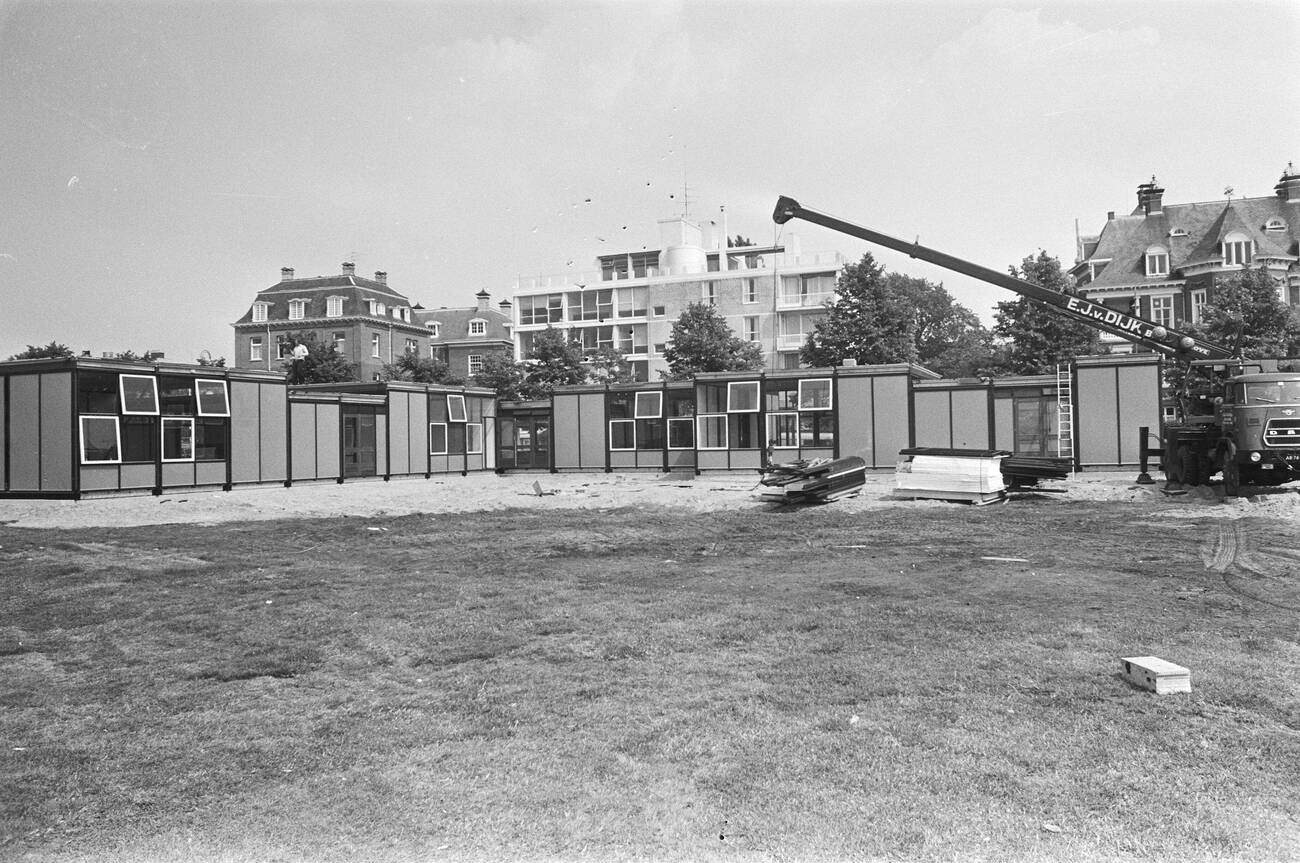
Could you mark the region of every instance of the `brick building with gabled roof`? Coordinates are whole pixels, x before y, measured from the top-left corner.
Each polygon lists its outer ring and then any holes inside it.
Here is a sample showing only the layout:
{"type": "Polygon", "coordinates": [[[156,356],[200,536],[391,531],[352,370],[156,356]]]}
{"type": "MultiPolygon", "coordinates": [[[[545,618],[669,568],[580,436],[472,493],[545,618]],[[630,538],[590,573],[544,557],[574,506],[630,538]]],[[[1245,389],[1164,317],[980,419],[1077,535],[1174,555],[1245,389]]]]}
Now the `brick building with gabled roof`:
{"type": "Polygon", "coordinates": [[[445,362],[453,375],[468,379],[477,373],[484,359],[492,353],[510,352],[512,356],[514,347],[511,335],[511,302],[505,301],[499,302],[499,309],[492,309],[490,292],[482,290],[476,294],[476,305],[472,307],[425,309],[419,306],[414,307],[414,319],[425,328],[430,346],[430,355],[445,362]]]}
{"type": "MultiPolygon", "coordinates": [[[[1110,213],[1099,235],[1081,237],[1072,275],[1082,294],[1090,299],[1174,328],[1199,320],[1202,306],[1209,300],[1216,279],[1248,267],[1264,267],[1278,280],[1279,294],[1284,303],[1300,308],[1300,174],[1289,163],[1271,196],[1173,205],[1163,202],[1164,189],[1154,179],[1139,186],[1137,206],[1127,217],[1110,213]]],[[[1132,349],[1128,343],[1104,336],[1116,352],[1132,349]]]]}

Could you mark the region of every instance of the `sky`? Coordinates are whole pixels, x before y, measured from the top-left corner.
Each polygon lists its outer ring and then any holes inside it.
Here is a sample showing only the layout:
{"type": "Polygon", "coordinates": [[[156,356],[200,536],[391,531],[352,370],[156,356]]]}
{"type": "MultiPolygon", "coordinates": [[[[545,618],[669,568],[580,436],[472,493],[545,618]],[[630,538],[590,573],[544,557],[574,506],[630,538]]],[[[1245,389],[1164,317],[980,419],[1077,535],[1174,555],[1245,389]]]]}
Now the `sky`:
{"type": "Polygon", "coordinates": [[[1269,195],[1289,161],[1300,162],[1300,2],[899,3],[843,2],[347,2],[0,2],[0,358],[51,340],[91,352],[163,350],[170,361],[233,355],[233,323],[286,266],[301,276],[336,274],[348,260],[364,275],[386,270],[391,287],[427,307],[472,305],[479,289],[506,299],[517,279],[592,270],[596,255],[659,247],[658,220],[681,215],[720,222],[759,243],[796,235],[804,253],[838,251],[855,260],[870,249],[887,268],[939,282],[987,323],[1007,292],[797,220],[778,231],[770,216],[779,194],[808,207],[1001,270],[1043,249],[1071,265],[1077,233],[1096,234],[1110,211],[1132,211],[1138,185],[1156,175],[1170,203],[1269,195]]]}

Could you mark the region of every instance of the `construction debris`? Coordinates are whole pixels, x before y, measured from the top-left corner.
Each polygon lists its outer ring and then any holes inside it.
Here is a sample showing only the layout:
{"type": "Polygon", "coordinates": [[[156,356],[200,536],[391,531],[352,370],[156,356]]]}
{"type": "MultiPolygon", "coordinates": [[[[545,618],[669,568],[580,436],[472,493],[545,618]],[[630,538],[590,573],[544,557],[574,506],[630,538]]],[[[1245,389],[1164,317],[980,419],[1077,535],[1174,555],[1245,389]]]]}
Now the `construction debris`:
{"type": "Polygon", "coordinates": [[[1165,694],[1191,691],[1189,669],[1153,656],[1122,658],[1123,676],[1136,686],[1160,694],[1165,694]]]}
{"type": "Polygon", "coordinates": [[[857,494],[865,482],[866,462],[856,455],[840,459],[827,458],[804,460],[783,464],[771,465],[765,469],[760,483],[771,490],[760,493],[760,499],[769,503],[796,504],[827,503],[840,498],[857,494]]]}

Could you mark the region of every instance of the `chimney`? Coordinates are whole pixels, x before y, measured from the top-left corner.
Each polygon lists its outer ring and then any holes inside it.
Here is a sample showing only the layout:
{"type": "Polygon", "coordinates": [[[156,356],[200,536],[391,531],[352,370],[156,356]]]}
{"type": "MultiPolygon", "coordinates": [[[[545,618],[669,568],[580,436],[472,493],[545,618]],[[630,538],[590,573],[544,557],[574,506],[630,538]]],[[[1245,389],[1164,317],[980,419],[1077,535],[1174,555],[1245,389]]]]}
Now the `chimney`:
{"type": "Polygon", "coordinates": [[[342,274],[346,276],[351,276],[355,275],[355,264],[351,262],[344,262],[342,265],[342,274]]]}
{"type": "Polygon", "coordinates": [[[1300,202],[1300,175],[1289,162],[1279,182],[1275,187],[1276,194],[1283,200],[1289,203],[1300,202]]]}
{"type": "Polygon", "coordinates": [[[512,314],[512,300],[506,299],[499,302],[499,308],[502,314],[508,317],[512,314]]]}
{"type": "Polygon", "coordinates": [[[490,307],[490,293],[484,289],[476,294],[477,306],[477,311],[488,311],[490,307]]]}
{"type": "Polygon", "coordinates": [[[387,273],[384,271],[376,271],[374,277],[374,281],[380,284],[387,285],[387,273]]]}
{"type": "Polygon", "coordinates": [[[1140,184],[1138,188],[1138,210],[1145,215],[1157,215],[1162,213],[1162,197],[1164,190],[1158,186],[1155,176],[1153,175],[1149,183],[1140,184]]]}
{"type": "Polygon", "coordinates": [[[1107,218],[1108,221],[1113,221],[1115,218],[1115,211],[1108,211],[1107,218]]]}
{"type": "Polygon", "coordinates": [[[294,279],[294,269],[290,267],[281,267],[281,281],[288,281],[294,279]]]}
{"type": "Polygon", "coordinates": [[[92,356],[92,352],[89,350],[83,350],[80,356],[88,358],[92,356]]]}

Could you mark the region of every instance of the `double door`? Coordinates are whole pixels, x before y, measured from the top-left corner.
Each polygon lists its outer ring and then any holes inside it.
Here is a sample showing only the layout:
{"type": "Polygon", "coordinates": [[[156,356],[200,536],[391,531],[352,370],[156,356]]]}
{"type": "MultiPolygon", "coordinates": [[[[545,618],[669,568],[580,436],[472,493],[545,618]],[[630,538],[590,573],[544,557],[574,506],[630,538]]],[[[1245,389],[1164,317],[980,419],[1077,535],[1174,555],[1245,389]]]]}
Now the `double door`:
{"type": "Polygon", "coordinates": [[[550,465],[550,416],[515,416],[500,418],[499,426],[498,466],[503,469],[548,469],[550,465]]]}

